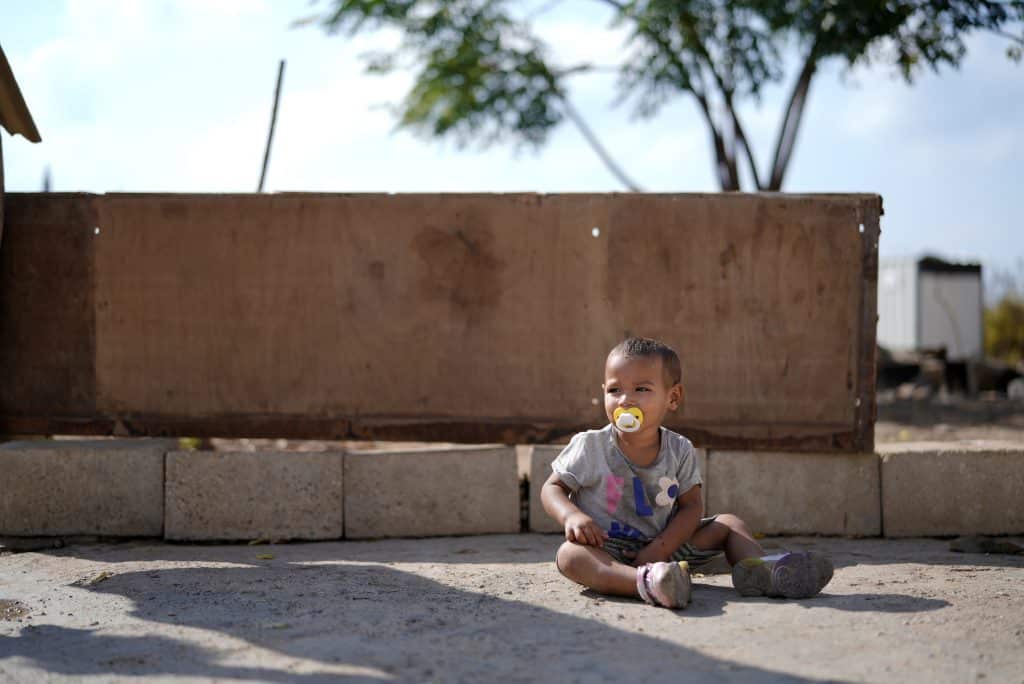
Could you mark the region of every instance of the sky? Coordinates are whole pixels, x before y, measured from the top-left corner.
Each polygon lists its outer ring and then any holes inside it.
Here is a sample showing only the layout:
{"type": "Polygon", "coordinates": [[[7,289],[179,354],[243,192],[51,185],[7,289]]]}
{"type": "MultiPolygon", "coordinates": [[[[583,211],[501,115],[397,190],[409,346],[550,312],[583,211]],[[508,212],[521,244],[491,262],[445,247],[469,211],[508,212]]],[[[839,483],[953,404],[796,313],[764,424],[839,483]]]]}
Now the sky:
{"type": "MultiPolygon", "coordinates": [[[[317,27],[292,28],[293,21],[317,11],[307,0],[39,0],[31,3],[0,0],[0,40],[44,141],[36,145],[2,132],[7,191],[39,191],[49,168],[52,190],[100,192],[253,192],[258,185],[279,59],[287,62],[265,191],[339,192],[623,192],[576,129],[564,123],[539,150],[501,146],[460,148],[452,142],[421,138],[396,127],[390,105],[400,101],[412,79],[408,72],[382,77],[363,74],[362,54],[396,42],[395,34],[327,35],[317,27]]],[[[824,63],[816,76],[784,190],[790,192],[871,192],[883,196],[881,257],[932,255],[981,262],[988,277],[999,271],[1024,278],[1024,67],[1005,58],[1006,40],[979,34],[968,41],[968,55],[960,69],[924,74],[911,87],[882,65],[844,73],[840,64],[824,63]]],[[[717,189],[707,131],[692,101],[681,97],[652,119],[636,121],[629,106],[615,105],[614,76],[599,74],[574,80],[571,98],[612,154],[641,187],[651,192],[709,192],[717,189]]],[[[537,29],[561,61],[612,64],[623,40],[594,0],[566,0],[536,19],[537,29]]],[[[760,106],[749,104],[741,111],[765,172],[788,83],[768,90],[760,106]]]]}

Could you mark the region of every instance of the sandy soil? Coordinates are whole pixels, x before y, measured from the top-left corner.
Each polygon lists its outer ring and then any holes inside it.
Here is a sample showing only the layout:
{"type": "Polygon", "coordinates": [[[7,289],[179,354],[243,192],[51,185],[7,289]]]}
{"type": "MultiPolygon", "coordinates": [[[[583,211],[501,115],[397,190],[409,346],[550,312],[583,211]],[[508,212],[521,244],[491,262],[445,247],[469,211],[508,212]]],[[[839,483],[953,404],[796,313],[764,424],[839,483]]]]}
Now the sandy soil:
{"type": "Polygon", "coordinates": [[[693,604],[682,612],[653,608],[636,601],[595,596],[562,578],[551,563],[558,536],[499,536],[256,546],[209,546],[139,543],[76,546],[0,557],[0,680],[17,682],[122,681],[143,677],[149,680],[302,682],[351,680],[362,681],[647,681],[690,677],[725,681],[1024,682],[1024,556],[958,554],[940,540],[768,539],[769,547],[816,548],[831,554],[839,569],[823,595],[802,602],[738,597],[728,575],[698,575],[693,604]]]}

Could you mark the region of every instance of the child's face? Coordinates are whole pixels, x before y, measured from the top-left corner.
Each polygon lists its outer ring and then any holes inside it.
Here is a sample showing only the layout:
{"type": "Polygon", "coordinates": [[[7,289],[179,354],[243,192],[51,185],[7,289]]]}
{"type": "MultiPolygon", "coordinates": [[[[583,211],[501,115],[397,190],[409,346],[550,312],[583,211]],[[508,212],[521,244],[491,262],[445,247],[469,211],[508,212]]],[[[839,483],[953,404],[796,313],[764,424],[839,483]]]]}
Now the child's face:
{"type": "Polygon", "coordinates": [[[616,408],[626,408],[637,407],[643,411],[644,419],[639,432],[644,433],[658,429],[668,411],[675,411],[682,396],[682,387],[678,384],[669,385],[665,376],[662,360],[658,357],[626,357],[616,354],[611,354],[606,361],[604,388],[605,408],[608,419],[614,424],[613,414],[616,408]]]}

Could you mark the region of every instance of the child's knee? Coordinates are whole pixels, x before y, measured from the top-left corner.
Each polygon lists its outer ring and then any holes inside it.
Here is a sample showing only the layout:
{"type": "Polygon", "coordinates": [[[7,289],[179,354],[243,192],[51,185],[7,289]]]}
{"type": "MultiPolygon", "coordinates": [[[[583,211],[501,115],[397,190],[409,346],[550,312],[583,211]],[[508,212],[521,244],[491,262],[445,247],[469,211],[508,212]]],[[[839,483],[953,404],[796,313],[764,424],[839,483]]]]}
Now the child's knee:
{"type": "Polygon", "coordinates": [[[579,544],[572,542],[566,541],[559,548],[556,554],[556,566],[562,575],[575,581],[586,573],[588,565],[594,561],[587,550],[579,544]]]}
{"type": "Polygon", "coordinates": [[[571,572],[577,570],[578,563],[577,556],[573,548],[576,544],[566,541],[559,548],[556,553],[556,567],[562,575],[572,579],[571,572]]]}
{"type": "Polygon", "coordinates": [[[748,528],[745,522],[737,516],[729,513],[721,514],[715,517],[715,522],[719,523],[729,528],[730,530],[740,532],[747,532],[748,528]]]}

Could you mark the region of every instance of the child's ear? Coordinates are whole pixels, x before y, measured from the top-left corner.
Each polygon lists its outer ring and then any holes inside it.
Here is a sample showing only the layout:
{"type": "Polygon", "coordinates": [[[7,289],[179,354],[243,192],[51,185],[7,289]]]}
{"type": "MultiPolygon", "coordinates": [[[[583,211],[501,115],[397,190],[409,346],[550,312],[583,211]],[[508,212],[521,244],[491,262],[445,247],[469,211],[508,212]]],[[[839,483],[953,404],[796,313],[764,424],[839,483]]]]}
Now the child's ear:
{"type": "Polygon", "coordinates": [[[684,394],[683,386],[679,383],[675,383],[670,389],[669,396],[669,409],[675,411],[682,402],[684,394]]]}

